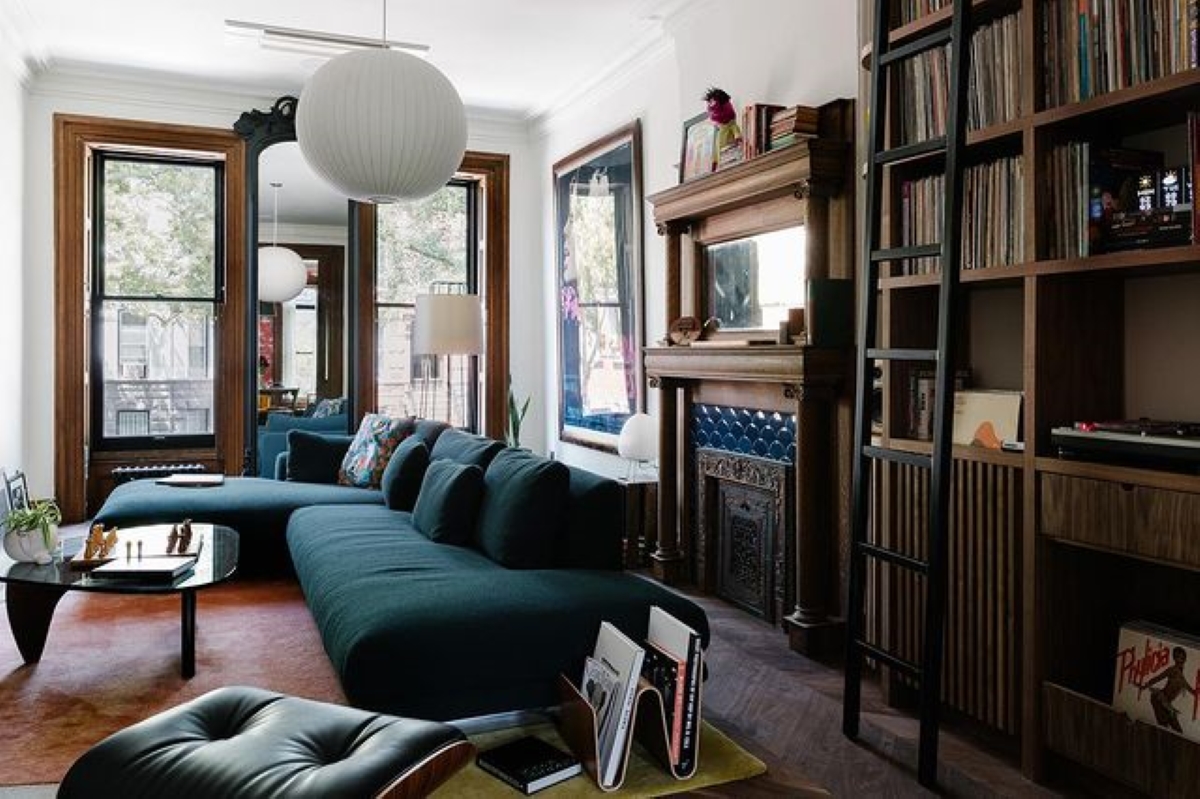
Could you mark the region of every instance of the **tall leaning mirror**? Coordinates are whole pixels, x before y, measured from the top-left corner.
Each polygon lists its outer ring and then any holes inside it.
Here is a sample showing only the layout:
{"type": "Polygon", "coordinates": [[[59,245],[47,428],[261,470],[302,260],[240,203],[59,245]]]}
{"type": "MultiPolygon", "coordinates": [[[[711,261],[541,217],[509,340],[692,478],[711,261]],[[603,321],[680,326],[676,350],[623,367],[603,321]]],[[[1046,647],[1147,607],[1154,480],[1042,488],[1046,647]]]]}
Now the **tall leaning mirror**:
{"type": "Polygon", "coordinates": [[[353,415],[348,391],[353,374],[352,341],[353,303],[347,302],[352,229],[349,223],[351,204],[322,181],[306,163],[295,140],[295,98],[283,97],[267,112],[255,110],[245,113],[233,127],[246,140],[247,276],[248,315],[246,328],[247,424],[243,473],[266,477],[274,477],[278,455],[286,449],[287,431],[294,429],[348,433],[353,415]]]}

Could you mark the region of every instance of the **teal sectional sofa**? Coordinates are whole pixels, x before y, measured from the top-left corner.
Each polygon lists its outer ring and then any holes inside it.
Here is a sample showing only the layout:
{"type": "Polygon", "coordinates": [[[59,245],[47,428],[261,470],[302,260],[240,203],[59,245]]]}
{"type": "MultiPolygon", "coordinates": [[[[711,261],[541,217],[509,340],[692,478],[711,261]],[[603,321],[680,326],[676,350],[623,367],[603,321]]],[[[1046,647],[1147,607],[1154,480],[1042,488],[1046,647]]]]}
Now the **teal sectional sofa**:
{"type": "MultiPolygon", "coordinates": [[[[349,701],[356,706],[399,715],[444,720],[556,705],[556,675],[579,676],[603,620],[611,621],[636,640],[645,636],[650,606],[659,605],[708,638],[708,622],[701,607],[657,583],[622,570],[623,493],[615,481],[460,431],[425,428],[406,449],[423,450],[429,466],[418,473],[409,467],[384,491],[256,478],[231,478],[219,489],[172,489],[147,481],[131,483],[116,490],[96,519],[123,524],[190,518],[227,524],[242,532],[243,552],[266,562],[288,556],[349,701]]],[[[294,450],[282,457],[282,468],[296,471],[294,450]]],[[[341,446],[330,437],[330,455],[341,446]]]]}

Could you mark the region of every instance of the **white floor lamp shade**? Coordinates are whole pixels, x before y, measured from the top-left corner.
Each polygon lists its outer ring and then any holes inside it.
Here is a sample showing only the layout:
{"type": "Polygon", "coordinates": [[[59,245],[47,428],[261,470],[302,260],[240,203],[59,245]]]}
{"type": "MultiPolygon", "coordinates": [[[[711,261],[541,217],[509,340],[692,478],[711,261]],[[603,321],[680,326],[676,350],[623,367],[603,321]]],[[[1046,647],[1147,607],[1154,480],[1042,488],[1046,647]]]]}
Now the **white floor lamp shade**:
{"type": "Polygon", "coordinates": [[[480,354],[483,349],[483,336],[480,299],[478,295],[464,294],[427,294],[416,296],[413,348],[415,354],[443,355],[464,354],[480,354]]]}
{"type": "Polygon", "coordinates": [[[299,295],[307,283],[307,270],[300,256],[292,250],[277,246],[261,247],[258,252],[258,298],[260,302],[276,303],[289,301],[299,295]]]}
{"type": "Polygon", "coordinates": [[[430,63],[406,53],[389,50],[365,50],[341,55],[317,69],[302,91],[296,114],[296,137],[305,159],[321,177],[352,199],[376,204],[428,196],[446,184],[461,164],[467,137],[466,117],[461,98],[449,80],[430,63]]]}

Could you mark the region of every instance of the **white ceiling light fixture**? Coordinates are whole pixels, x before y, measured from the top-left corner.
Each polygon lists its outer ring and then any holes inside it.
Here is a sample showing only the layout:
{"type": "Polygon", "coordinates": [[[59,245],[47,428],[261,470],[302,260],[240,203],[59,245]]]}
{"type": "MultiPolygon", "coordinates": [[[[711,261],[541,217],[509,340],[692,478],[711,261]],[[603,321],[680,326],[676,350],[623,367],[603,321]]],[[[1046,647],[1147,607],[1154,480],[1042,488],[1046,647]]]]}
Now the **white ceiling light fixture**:
{"type": "Polygon", "coordinates": [[[377,39],[292,28],[247,21],[226,19],[224,23],[226,35],[244,38],[254,42],[262,49],[331,58],[343,54],[360,50],[390,49],[409,53],[422,58],[430,50],[427,45],[392,40],[382,41],[377,39]]]}
{"type": "MultiPolygon", "coordinates": [[[[296,134],[303,155],[315,172],[348,197],[364,202],[385,203],[428,196],[446,184],[461,164],[467,139],[466,118],[462,100],[449,80],[431,64],[407,53],[380,48],[343,54],[319,68],[304,87],[297,107],[296,134]]],[[[386,41],[387,3],[383,0],[383,34],[380,41],[386,41]]]]}
{"type": "Polygon", "coordinates": [[[258,298],[260,302],[277,303],[292,300],[302,292],[307,283],[307,270],[300,256],[293,250],[277,246],[278,220],[278,194],[282,184],[278,182],[271,182],[274,198],[272,245],[258,249],[258,298]]]}

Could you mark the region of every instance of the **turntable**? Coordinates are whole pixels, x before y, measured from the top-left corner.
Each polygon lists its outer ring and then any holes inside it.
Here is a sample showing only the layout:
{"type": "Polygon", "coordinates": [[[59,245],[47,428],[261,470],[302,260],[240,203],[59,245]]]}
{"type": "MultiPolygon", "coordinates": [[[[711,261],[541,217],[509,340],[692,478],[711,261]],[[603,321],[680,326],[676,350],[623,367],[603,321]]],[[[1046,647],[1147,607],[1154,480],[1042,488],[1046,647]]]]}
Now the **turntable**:
{"type": "Polygon", "coordinates": [[[1051,440],[1061,457],[1086,459],[1162,468],[1187,469],[1200,469],[1200,423],[1143,419],[1100,422],[1077,422],[1069,427],[1056,427],[1051,430],[1051,440]]]}

